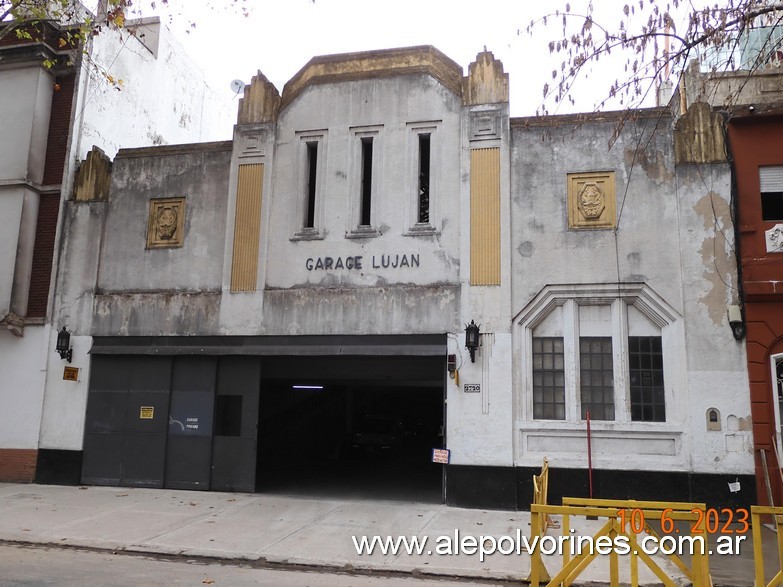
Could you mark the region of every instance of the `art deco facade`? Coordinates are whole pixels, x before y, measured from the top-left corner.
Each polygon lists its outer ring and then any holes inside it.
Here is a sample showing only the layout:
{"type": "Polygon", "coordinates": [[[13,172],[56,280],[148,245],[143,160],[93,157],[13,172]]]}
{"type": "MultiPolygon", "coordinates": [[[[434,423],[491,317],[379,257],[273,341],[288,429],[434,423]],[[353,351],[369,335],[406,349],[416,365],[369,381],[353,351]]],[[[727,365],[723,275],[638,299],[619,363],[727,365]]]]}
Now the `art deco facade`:
{"type": "Polygon", "coordinates": [[[531,500],[531,477],[547,456],[552,467],[551,498],[587,492],[586,419],[591,416],[595,496],[709,501],[712,505],[755,502],[754,433],[745,343],[735,339],[726,316],[729,306],[739,305],[731,174],[723,146],[723,130],[710,106],[695,104],[677,119],[665,108],[635,111],[616,137],[620,113],[510,119],[507,74],[487,50],[466,70],[430,46],[313,58],[280,92],[259,73],[245,89],[232,141],[120,150],[112,163],[109,197],[67,201],[57,307],[64,308],[55,327],[71,329],[80,381],[55,381],[46,388],[41,436],[55,440],[72,469],[61,474],[85,483],[261,492],[275,484],[380,478],[405,493],[406,482],[421,491],[412,496],[471,506],[525,508],[531,500]],[[480,324],[480,344],[473,361],[465,345],[465,325],[480,324]],[[449,464],[432,463],[432,448],[449,449],[449,464]],[[727,483],[740,480],[741,490],[732,494],[727,483]],[[67,410],[76,397],[86,410],[67,410]]]}

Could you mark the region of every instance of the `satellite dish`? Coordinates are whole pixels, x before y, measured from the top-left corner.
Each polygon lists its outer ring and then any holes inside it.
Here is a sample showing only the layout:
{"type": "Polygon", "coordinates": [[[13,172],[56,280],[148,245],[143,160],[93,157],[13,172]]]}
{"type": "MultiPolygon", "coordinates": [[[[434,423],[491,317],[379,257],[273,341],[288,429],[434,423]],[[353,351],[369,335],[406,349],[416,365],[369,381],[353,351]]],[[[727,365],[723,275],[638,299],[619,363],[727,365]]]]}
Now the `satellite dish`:
{"type": "Polygon", "coordinates": [[[241,80],[235,79],[230,82],[230,87],[233,92],[238,96],[244,89],[246,84],[241,80]]]}

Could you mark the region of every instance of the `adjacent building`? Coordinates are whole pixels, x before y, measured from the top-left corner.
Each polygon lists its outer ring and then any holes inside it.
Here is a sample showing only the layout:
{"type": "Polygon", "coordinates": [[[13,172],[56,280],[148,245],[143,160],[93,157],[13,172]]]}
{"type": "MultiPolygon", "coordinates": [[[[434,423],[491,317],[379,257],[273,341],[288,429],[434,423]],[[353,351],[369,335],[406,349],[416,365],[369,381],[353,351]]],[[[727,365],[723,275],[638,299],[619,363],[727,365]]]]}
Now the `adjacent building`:
{"type": "MultiPolygon", "coordinates": [[[[59,430],[41,424],[44,398],[62,403],[61,422],[70,422],[68,413],[84,413],[84,397],[69,392],[55,399],[56,394],[45,394],[45,387],[64,375],[53,350],[57,335],[56,324],[73,322],[70,307],[59,305],[54,296],[63,234],[61,230],[66,201],[76,198],[107,199],[110,184],[101,181],[120,145],[127,146],[206,140],[231,134],[227,104],[205,84],[201,73],[157,18],[128,22],[128,29],[122,32],[103,31],[84,47],[71,45],[68,26],[46,21],[23,29],[28,35],[7,34],[0,39],[0,148],[0,208],[4,222],[0,237],[0,369],[3,373],[0,396],[0,481],[31,481],[39,470],[44,481],[46,471],[70,466],[59,456],[48,462],[48,448],[81,450],[83,441],[63,437],[59,430]]],[[[89,233],[83,236],[97,244],[101,236],[89,233]]]]}

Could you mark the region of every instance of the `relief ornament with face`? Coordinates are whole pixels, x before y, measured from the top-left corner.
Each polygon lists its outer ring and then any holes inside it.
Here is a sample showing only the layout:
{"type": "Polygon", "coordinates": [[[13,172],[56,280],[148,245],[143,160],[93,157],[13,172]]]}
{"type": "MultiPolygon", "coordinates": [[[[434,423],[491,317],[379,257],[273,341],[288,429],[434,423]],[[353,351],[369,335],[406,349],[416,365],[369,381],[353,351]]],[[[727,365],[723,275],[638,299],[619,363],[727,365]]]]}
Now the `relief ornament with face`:
{"type": "Polygon", "coordinates": [[[589,183],[584,185],[578,196],[577,201],[578,209],[586,220],[598,220],[605,209],[605,196],[602,190],[594,183],[589,183]]]}

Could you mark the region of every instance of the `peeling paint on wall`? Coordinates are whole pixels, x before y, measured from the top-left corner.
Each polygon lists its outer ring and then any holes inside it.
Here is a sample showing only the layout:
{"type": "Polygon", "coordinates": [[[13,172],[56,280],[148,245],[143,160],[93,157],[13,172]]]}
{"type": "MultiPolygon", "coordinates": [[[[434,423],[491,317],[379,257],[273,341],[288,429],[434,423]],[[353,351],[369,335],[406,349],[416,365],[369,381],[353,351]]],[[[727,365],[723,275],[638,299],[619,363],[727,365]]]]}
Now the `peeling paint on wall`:
{"type": "Polygon", "coordinates": [[[106,294],[96,296],[92,336],[157,336],[208,335],[218,334],[218,323],[220,294],[216,292],[183,293],[173,292],[106,294]]]}
{"type": "Polygon", "coordinates": [[[656,185],[661,185],[665,182],[672,182],[674,175],[671,164],[667,165],[664,154],[656,150],[648,149],[637,149],[635,147],[627,147],[624,152],[624,157],[625,163],[630,175],[632,166],[640,166],[650,180],[656,183],[656,185]]]}
{"type": "Polygon", "coordinates": [[[710,285],[709,291],[699,298],[699,302],[706,306],[710,319],[717,325],[723,324],[727,305],[731,298],[729,290],[735,282],[736,265],[732,254],[730,245],[726,239],[727,231],[731,231],[732,221],[728,202],[715,192],[709,192],[698,201],[694,207],[694,211],[702,218],[705,231],[705,237],[699,250],[704,267],[703,276],[710,285]]]}
{"type": "Polygon", "coordinates": [[[733,415],[729,415],[727,419],[727,429],[732,432],[741,431],[752,431],[752,420],[750,415],[744,418],[733,415]]]}

